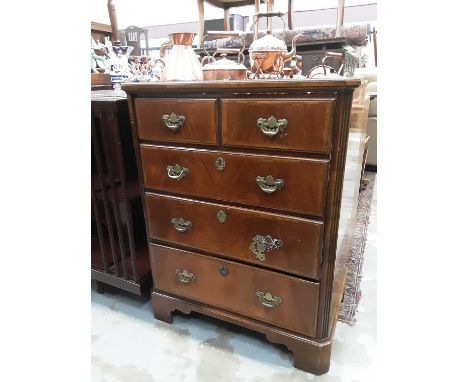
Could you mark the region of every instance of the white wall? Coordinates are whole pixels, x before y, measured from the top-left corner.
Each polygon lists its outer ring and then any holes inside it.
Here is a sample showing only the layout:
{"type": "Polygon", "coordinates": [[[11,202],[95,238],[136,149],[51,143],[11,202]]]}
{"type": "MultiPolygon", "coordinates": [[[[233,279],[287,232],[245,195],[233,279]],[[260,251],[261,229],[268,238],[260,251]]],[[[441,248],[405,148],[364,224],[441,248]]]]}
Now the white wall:
{"type": "MultiPolygon", "coordinates": [[[[131,25],[144,26],[163,25],[177,23],[193,22],[198,21],[198,15],[197,0],[113,0],[116,8],[119,29],[124,29],[131,25]]],[[[294,12],[313,9],[324,9],[336,7],[337,0],[294,0],[294,12]]],[[[91,10],[90,21],[100,22],[110,24],[107,8],[107,0],[91,0],[91,10]]],[[[205,19],[219,19],[224,17],[223,10],[205,3],[205,19]]],[[[254,6],[234,7],[232,12],[246,16],[254,14],[254,6]]],[[[367,4],[376,4],[377,0],[345,0],[345,7],[367,4]]],[[[287,8],[288,0],[275,0],[275,10],[286,12],[287,8]]],[[[345,16],[345,23],[348,22],[346,19],[349,10],[346,10],[345,16]]],[[[329,24],[329,22],[324,22],[319,25],[329,24]]],[[[264,4],[261,9],[266,9],[264,4]]]]}

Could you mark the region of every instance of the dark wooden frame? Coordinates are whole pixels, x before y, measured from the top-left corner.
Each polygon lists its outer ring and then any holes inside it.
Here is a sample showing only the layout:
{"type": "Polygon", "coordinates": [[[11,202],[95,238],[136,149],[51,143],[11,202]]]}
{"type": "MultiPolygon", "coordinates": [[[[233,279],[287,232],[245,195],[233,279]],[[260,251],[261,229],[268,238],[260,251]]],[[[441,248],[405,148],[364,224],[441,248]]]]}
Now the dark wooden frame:
{"type": "Polygon", "coordinates": [[[134,152],[127,104],[127,100],[121,96],[115,96],[113,91],[95,92],[91,102],[91,124],[93,165],[91,186],[92,217],[92,226],[96,231],[96,245],[92,245],[91,253],[92,257],[91,278],[98,285],[98,290],[102,290],[102,284],[111,285],[139,295],[146,294],[152,282],[149,261],[136,161],[134,152]]]}

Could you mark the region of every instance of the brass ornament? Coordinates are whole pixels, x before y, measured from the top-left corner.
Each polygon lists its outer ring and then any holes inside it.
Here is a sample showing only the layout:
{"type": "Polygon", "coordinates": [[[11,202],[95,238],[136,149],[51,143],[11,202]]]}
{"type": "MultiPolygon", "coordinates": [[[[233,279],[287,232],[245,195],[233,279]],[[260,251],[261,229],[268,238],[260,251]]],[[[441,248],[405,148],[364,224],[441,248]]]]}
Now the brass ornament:
{"type": "Polygon", "coordinates": [[[222,157],[218,157],[215,162],[216,169],[219,171],[223,171],[225,167],[226,163],[224,159],[222,157]]]}
{"type": "Polygon", "coordinates": [[[188,220],[187,221],[183,218],[181,217],[177,218],[172,218],[171,221],[175,229],[179,232],[184,232],[188,230],[192,227],[192,222],[188,220]]]}
{"type": "Polygon", "coordinates": [[[187,271],[188,270],[182,269],[184,270],[178,269],[176,269],[176,274],[180,282],[185,283],[190,283],[195,281],[195,274],[187,271]]]}
{"type": "Polygon", "coordinates": [[[221,223],[225,223],[227,219],[227,217],[226,213],[222,210],[220,210],[219,212],[218,210],[217,216],[217,220],[221,223]]]}
{"type": "Polygon", "coordinates": [[[285,179],[275,179],[273,176],[269,175],[265,177],[259,176],[257,176],[256,181],[260,189],[264,192],[268,194],[271,194],[278,190],[279,190],[283,187],[285,183],[285,179]]]}
{"type": "Polygon", "coordinates": [[[257,235],[252,239],[252,242],[249,248],[251,252],[255,255],[258,260],[262,261],[266,260],[265,256],[265,252],[268,252],[281,247],[283,243],[280,239],[274,239],[269,235],[265,236],[257,235]]]}
{"type": "Polygon", "coordinates": [[[184,124],[185,120],[185,116],[183,115],[178,116],[173,111],[170,115],[166,114],[163,115],[161,119],[167,127],[171,130],[175,132],[176,131],[184,124]]]}
{"type": "Polygon", "coordinates": [[[168,165],[167,168],[167,173],[170,178],[178,181],[185,177],[189,172],[189,168],[182,167],[178,164],[174,165],[168,165]]]}
{"type": "Polygon", "coordinates": [[[282,300],[279,296],[274,296],[269,292],[256,291],[256,295],[261,303],[265,306],[269,308],[272,308],[281,304],[282,300]]]}
{"type": "Polygon", "coordinates": [[[257,127],[263,134],[271,139],[281,132],[285,131],[288,124],[287,119],[281,119],[277,120],[272,114],[268,119],[262,118],[257,118],[257,127]]]}

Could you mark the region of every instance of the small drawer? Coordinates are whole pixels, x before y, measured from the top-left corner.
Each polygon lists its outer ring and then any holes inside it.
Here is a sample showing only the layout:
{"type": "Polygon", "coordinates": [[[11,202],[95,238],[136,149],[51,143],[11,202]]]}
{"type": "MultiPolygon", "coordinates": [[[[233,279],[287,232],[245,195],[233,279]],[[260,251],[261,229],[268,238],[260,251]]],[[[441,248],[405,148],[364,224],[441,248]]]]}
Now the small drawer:
{"type": "Polygon", "coordinates": [[[221,104],[221,120],[223,145],[228,146],[286,150],[306,152],[329,153],[331,146],[331,134],[335,99],[277,99],[271,100],[261,99],[222,99],[221,104]]]}
{"type": "Polygon", "coordinates": [[[212,99],[195,99],[197,100],[183,99],[143,98],[135,98],[135,105],[137,121],[138,138],[144,140],[149,140],[201,144],[212,145],[216,145],[216,100],[212,99]]]}
{"type": "Polygon", "coordinates": [[[318,279],[322,245],[323,223],[312,220],[211,203],[151,193],[145,193],[145,199],[148,230],[150,238],[206,251],[216,254],[311,278],[318,279]]]}
{"type": "Polygon", "coordinates": [[[209,150],[187,149],[141,144],[140,148],[144,187],[157,191],[163,191],[240,203],[308,214],[316,216],[324,216],[328,168],[328,160],[304,158],[283,157],[209,150]]]}
{"type": "Polygon", "coordinates": [[[319,284],[312,282],[249,266],[163,246],[150,244],[150,252],[153,278],[155,289],[193,300],[252,318],[311,337],[315,336],[316,331],[319,284]]]}

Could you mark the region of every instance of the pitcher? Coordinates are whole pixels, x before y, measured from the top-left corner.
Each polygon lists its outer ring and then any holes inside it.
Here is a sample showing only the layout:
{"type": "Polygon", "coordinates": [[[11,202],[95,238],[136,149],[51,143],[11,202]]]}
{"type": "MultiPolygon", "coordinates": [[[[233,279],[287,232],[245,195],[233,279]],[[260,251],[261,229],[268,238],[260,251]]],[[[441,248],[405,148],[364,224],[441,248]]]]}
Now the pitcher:
{"type": "Polygon", "coordinates": [[[192,47],[193,40],[196,34],[194,33],[182,32],[169,34],[170,44],[163,44],[161,47],[161,57],[158,61],[162,62],[164,66],[161,77],[161,81],[192,81],[203,80],[202,67],[192,47]],[[171,51],[166,59],[165,57],[165,49],[171,46],[171,51]]]}

